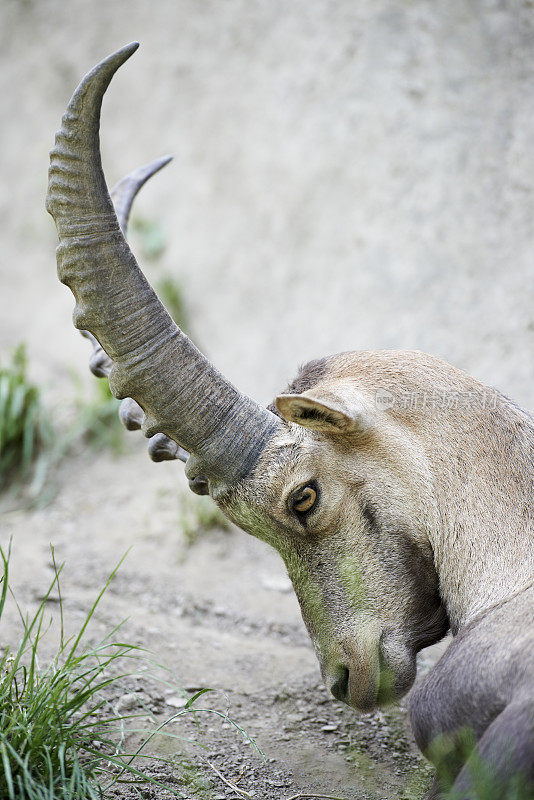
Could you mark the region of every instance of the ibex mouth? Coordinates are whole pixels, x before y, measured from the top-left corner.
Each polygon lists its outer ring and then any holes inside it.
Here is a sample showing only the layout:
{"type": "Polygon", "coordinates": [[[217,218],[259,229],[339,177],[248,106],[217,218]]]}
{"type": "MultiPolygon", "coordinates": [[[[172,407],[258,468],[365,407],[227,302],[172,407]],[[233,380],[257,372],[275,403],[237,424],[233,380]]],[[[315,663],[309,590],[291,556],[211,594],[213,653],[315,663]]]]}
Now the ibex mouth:
{"type": "Polygon", "coordinates": [[[341,649],[344,656],[339,662],[330,665],[323,672],[326,685],[336,699],[363,713],[371,711],[377,707],[399,699],[409,690],[413,683],[416,671],[415,656],[396,636],[383,633],[372,647],[368,641],[364,649],[356,641],[344,642],[341,649]]]}
{"type": "Polygon", "coordinates": [[[361,712],[367,712],[372,710],[379,704],[378,691],[378,673],[371,675],[362,675],[361,670],[355,666],[338,665],[333,676],[329,679],[325,678],[326,685],[335,699],[361,712]]]}

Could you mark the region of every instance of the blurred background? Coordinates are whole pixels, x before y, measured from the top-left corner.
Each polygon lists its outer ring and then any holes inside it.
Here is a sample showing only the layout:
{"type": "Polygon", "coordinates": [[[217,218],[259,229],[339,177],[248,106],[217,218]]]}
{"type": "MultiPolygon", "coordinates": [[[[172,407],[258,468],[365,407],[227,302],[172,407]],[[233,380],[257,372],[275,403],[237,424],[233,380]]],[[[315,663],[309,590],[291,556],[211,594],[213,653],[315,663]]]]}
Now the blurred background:
{"type": "Polygon", "coordinates": [[[65,397],[71,390],[71,370],[85,376],[89,345],[71,327],[72,296],[55,278],[55,229],[44,209],[48,152],[66,104],[81,76],[105,55],[136,38],[142,47],[115,78],[104,100],[101,149],[109,186],[138,165],[168,152],[175,160],[142,191],[133,213],[131,242],[151,281],[181,306],[193,338],[238,386],[266,404],[307,359],[349,349],[418,348],[442,357],[532,408],[534,404],[532,345],[534,341],[534,3],[530,0],[223,0],[68,0],[2,0],[0,7],[1,175],[0,188],[1,352],[26,340],[32,378],[48,385],[50,397],[65,397]]]}

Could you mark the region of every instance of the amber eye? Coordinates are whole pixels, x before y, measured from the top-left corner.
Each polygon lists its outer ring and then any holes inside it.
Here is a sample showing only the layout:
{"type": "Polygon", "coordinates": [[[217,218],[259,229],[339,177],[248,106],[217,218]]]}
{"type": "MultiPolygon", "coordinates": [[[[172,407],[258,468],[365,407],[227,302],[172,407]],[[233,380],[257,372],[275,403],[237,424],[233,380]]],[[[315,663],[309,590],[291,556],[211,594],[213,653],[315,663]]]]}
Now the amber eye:
{"type": "Polygon", "coordinates": [[[315,504],[317,499],[317,489],[315,484],[310,483],[300,488],[293,496],[291,505],[293,510],[297,515],[302,516],[309,512],[315,504]]]}

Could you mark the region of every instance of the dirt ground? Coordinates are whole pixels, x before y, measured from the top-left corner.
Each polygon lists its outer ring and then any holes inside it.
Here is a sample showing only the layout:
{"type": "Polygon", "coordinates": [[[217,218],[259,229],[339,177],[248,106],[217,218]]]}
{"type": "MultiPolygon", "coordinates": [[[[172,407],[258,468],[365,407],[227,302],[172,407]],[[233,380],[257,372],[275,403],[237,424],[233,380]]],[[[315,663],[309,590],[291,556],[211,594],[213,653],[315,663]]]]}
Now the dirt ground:
{"type": "MultiPolygon", "coordinates": [[[[130,547],[128,556],[107,591],[89,633],[95,640],[126,619],[120,638],[152,650],[156,662],[169,666],[178,682],[171,686],[142,673],[108,699],[114,707],[129,715],[147,706],[162,721],[183,708],[185,696],[204,686],[218,690],[199,699],[196,705],[225,712],[254,739],[265,756],[265,762],[232,726],[212,714],[197,714],[198,728],[189,714],[169,726],[173,733],[193,739],[208,749],[171,739],[158,739],[148,752],[177,760],[176,770],[163,769],[163,775],[174,775],[185,797],[215,799],[253,796],[262,800],[280,800],[304,793],[326,794],[348,800],[420,797],[429,773],[411,740],[405,706],[361,716],[332,700],[321,683],[318,666],[281,560],[274,551],[238,530],[209,532],[189,546],[181,532],[186,492],[180,463],[153,465],[144,452],[144,442],[129,433],[124,456],[83,451],[63,464],[57,476],[57,494],[53,502],[41,509],[8,513],[3,517],[2,546],[13,536],[11,582],[21,607],[31,610],[41,599],[53,575],[49,544],[53,544],[57,561],[66,563],[61,582],[67,629],[76,629],[114,566],[130,547]]],[[[2,623],[2,643],[15,642],[21,628],[13,607],[2,623]]],[[[440,645],[422,658],[422,673],[440,650],[440,645]]],[[[44,658],[56,640],[52,630],[43,642],[44,658]]],[[[158,790],[146,797],[164,797],[158,790]]],[[[128,798],[127,791],[112,796],[128,798]]],[[[154,762],[157,775],[162,769],[154,762]]]]}

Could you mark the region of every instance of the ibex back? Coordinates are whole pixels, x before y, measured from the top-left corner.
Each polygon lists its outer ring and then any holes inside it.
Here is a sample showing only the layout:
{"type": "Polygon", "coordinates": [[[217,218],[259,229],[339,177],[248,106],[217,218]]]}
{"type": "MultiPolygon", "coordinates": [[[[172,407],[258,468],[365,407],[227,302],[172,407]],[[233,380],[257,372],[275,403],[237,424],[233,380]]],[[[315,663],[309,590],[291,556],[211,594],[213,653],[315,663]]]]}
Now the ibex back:
{"type": "Polygon", "coordinates": [[[137,266],[123,235],[132,195],[161,162],[115,192],[116,216],[101,169],[98,136],[101,99],[115,71],[138,48],[135,43],[110,56],[86,76],[71,99],[52,153],[48,205],[59,231],[58,266],[60,279],[71,288],[76,298],[75,325],[90,332],[97,346],[95,371],[109,376],[113,393],[125,399],[121,416],[129,428],[142,427],[155,458],[184,457],[192,490],[208,494],[239,527],[277,548],[287,566],[327,684],[336,698],[364,711],[403,696],[415,680],[417,651],[441,639],[450,627],[455,639],[435,668],[415,690],[411,702],[412,723],[419,746],[438,765],[437,793],[454,781],[454,798],[477,797],[477,781],[492,779],[497,799],[517,790],[523,798],[534,796],[534,651],[533,574],[534,420],[510,401],[442,361],[415,351],[345,353],[309,363],[271,407],[265,410],[230,384],[173,323],[137,266]]]}

